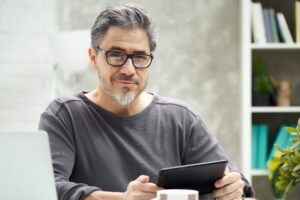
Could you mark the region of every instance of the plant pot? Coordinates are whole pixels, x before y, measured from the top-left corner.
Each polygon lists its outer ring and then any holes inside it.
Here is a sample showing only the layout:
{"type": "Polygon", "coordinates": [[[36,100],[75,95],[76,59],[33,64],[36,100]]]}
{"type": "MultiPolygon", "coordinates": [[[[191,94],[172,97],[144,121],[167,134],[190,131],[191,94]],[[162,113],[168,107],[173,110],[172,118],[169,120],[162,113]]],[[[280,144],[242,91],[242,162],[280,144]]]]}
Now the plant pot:
{"type": "Polygon", "coordinates": [[[274,106],[275,104],[273,96],[271,93],[261,93],[255,92],[254,94],[253,92],[252,101],[252,105],[255,106],[274,106]]]}

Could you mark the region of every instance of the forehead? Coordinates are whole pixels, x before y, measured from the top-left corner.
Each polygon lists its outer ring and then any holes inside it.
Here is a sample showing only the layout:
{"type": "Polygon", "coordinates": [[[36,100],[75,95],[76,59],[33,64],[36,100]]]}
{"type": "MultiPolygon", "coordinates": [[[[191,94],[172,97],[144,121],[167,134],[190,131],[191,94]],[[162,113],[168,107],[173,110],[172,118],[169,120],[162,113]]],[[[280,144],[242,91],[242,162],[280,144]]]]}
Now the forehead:
{"type": "Polygon", "coordinates": [[[107,31],[100,45],[101,48],[108,49],[112,47],[118,47],[128,52],[141,51],[151,52],[150,51],[149,40],[147,34],[143,29],[137,28],[130,29],[117,27],[110,27],[107,31]]]}

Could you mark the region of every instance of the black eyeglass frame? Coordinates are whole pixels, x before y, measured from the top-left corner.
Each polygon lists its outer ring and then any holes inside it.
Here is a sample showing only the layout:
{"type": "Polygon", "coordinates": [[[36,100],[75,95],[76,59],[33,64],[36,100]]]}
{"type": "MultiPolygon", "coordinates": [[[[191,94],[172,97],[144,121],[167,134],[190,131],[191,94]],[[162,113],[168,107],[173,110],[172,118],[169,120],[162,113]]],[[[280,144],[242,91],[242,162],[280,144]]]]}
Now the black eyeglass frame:
{"type": "Polygon", "coordinates": [[[127,61],[129,57],[132,61],[133,66],[136,68],[145,69],[143,68],[148,68],[151,64],[154,57],[152,53],[148,54],[143,53],[141,54],[142,53],[136,54],[128,54],[123,52],[117,51],[107,51],[99,47],[96,47],[96,51],[99,51],[105,54],[107,63],[112,66],[115,67],[119,67],[123,66],[127,61]],[[114,52],[121,53],[127,56],[126,57],[126,58],[122,64],[118,65],[114,65],[110,63],[109,63],[107,54],[111,52],[114,52]],[[136,56],[140,56],[141,55],[145,55],[150,57],[151,59],[149,63],[146,67],[141,67],[135,66],[133,58],[136,56]]]}

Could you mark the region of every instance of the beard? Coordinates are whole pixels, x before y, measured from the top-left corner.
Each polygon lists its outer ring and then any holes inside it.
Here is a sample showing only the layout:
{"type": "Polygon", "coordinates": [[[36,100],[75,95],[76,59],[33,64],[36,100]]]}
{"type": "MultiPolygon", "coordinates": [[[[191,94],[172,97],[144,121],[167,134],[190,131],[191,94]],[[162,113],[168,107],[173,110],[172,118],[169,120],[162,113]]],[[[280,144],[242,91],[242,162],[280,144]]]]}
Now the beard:
{"type": "MultiPolygon", "coordinates": [[[[104,90],[105,93],[110,96],[119,103],[124,106],[130,104],[134,99],[135,101],[136,97],[140,95],[145,88],[147,84],[147,79],[145,85],[142,89],[142,90],[137,92],[136,94],[130,91],[131,90],[127,87],[123,87],[120,93],[113,91],[113,90],[101,76],[101,73],[99,68],[98,70],[98,77],[100,82],[102,82],[104,90]]],[[[111,79],[114,80],[131,80],[137,82],[138,82],[136,79],[131,76],[127,76],[123,74],[120,75],[111,79]]]]}
{"type": "Polygon", "coordinates": [[[122,105],[125,105],[123,106],[130,104],[136,97],[136,95],[130,94],[129,89],[130,88],[125,87],[123,88],[122,89],[122,90],[121,94],[116,94],[110,91],[107,91],[106,89],[107,94],[108,94],[122,105]]]}

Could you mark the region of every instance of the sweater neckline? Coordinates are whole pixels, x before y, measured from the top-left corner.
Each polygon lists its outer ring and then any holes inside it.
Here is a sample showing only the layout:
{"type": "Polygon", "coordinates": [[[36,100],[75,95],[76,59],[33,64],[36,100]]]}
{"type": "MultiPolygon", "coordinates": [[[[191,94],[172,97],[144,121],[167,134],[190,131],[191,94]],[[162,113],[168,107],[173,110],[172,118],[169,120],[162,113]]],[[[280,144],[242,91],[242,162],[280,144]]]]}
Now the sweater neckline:
{"type": "Polygon", "coordinates": [[[117,118],[121,120],[132,120],[141,117],[151,110],[153,106],[154,106],[157,101],[158,96],[152,93],[149,93],[153,95],[153,98],[150,104],[144,109],[140,112],[136,114],[128,116],[119,115],[108,111],[100,106],[96,104],[88,98],[87,98],[85,94],[89,92],[83,91],[82,91],[78,93],[78,97],[97,110],[101,111],[100,112],[115,118],[117,118]]]}

